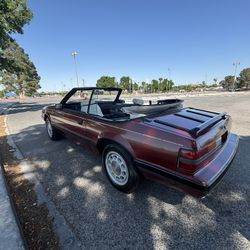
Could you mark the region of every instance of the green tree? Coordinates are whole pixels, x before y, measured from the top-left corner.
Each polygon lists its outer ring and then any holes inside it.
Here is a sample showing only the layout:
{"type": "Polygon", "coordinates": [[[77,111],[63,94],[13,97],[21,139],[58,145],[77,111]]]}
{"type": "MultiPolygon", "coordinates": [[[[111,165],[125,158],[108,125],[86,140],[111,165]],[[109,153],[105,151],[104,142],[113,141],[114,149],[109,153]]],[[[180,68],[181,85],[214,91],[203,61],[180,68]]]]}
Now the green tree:
{"type": "Polygon", "coordinates": [[[141,84],[144,94],[145,93],[147,92],[147,84],[144,80],[141,84]]]}
{"type": "Polygon", "coordinates": [[[13,91],[18,94],[29,95],[33,95],[40,87],[39,83],[40,77],[37,72],[35,65],[30,61],[29,57],[19,45],[14,41],[12,41],[7,48],[3,50],[3,55],[13,66],[7,70],[3,69],[0,72],[0,78],[1,76],[0,84],[4,86],[7,91],[13,91]]]}
{"type": "Polygon", "coordinates": [[[148,93],[152,93],[153,91],[152,84],[146,84],[146,92],[148,93]]]}
{"type": "Polygon", "coordinates": [[[201,86],[202,88],[206,88],[207,86],[206,82],[204,81],[202,81],[201,86]]]}
{"type": "Polygon", "coordinates": [[[174,83],[172,80],[168,80],[168,91],[171,91],[173,89],[174,83]]]}
{"type": "Polygon", "coordinates": [[[126,91],[131,92],[131,78],[128,76],[124,76],[120,78],[120,87],[124,90],[128,90],[126,91]]]}
{"type": "Polygon", "coordinates": [[[3,98],[5,94],[5,90],[0,90],[0,98],[3,98]]]}
{"type": "Polygon", "coordinates": [[[167,92],[168,90],[168,80],[167,79],[163,79],[160,84],[160,91],[163,92],[167,92]]]}
{"type": "Polygon", "coordinates": [[[160,77],[158,80],[159,80],[158,84],[159,82],[159,91],[162,92],[162,84],[163,78],[160,77]]]}
{"type": "Polygon", "coordinates": [[[4,50],[8,47],[10,42],[13,42],[13,39],[11,38],[11,34],[16,33],[23,34],[23,27],[24,25],[29,23],[32,18],[32,13],[28,7],[26,1],[27,0],[1,0],[0,3],[0,70],[4,69],[8,70],[13,67],[12,66],[11,61],[7,61],[9,60],[3,56],[3,50],[4,50]]]}
{"type": "Polygon", "coordinates": [[[219,82],[219,86],[222,86],[224,89],[226,84],[225,81],[225,79],[224,79],[219,82]]]}
{"type": "Polygon", "coordinates": [[[230,75],[227,76],[223,79],[225,80],[222,80],[219,84],[225,89],[229,89],[233,88],[234,80],[234,76],[230,75]]]}
{"type": "Polygon", "coordinates": [[[193,91],[194,88],[193,87],[191,84],[187,84],[189,85],[185,85],[185,89],[188,93],[189,92],[193,91]]]}
{"type": "Polygon", "coordinates": [[[97,82],[96,86],[99,87],[103,88],[107,87],[105,88],[110,87],[116,87],[117,83],[116,85],[116,81],[115,77],[105,76],[100,77],[97,81],[97,82]]]}
{"type": "Polygon", "coordinates": [[[243,87],[250,88],[250,68],[247,68],[243,69],[240,73],[238,78],[237,79],[237,88],[241,88],[243,87]]]}
{"type": "Polygon", "coordinates": [[[153,79],[151,82],[152,86],[152,91],[154,92],[158,92],[159,84],[158,80],[153,79]]]}
{"type": "Polygon", "coordinates": [[[174,83],[172,80],[164,79],[163,80],[160,84],[160,91],[165,92],[169,91],[173,89],[174,83]]]}
{"type": "Polygon", "coordinates": [[[213,81],[214,81],[214,85],[212,86],[215,86],[216,88],[218,79],[216,78],[214,78],[213,81]]]}
{"type": "Polygon", "coordinates": [[[134,92],[135,91],[138,91],[139,87],[138,83],[134,82],[133,87],[134,92]]]}

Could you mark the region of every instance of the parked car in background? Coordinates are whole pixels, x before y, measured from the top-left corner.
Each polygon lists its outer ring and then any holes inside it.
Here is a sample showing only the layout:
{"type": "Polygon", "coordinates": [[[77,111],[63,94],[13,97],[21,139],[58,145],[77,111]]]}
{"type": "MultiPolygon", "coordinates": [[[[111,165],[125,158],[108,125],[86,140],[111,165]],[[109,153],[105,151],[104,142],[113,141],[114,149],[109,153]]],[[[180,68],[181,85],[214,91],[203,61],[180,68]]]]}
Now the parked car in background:
{"type": "Polygon", "coordinates": [[[183,108],[182,101],[177,99],[161,100],[155,103],[144,104],[142,100],[135,99],[132,103],[125,103],[120,97],[122,90],[118,88],[90,88],[73,88],[62,100],[59,104],[49,106],[43,109],[42,116],[45,122],[49,138],[56,141],[62,134],[74,140],[83,145],[87,143],[93,147],[102,155],[103,167],[109,180],[114,187],[124,192],[132,192],[138,187],[140,180],[144,177],[162,182],[169,186],[200,197],[205,195],[224,175],[235,155],[238,144],[238,136],[230,132],[232,120],[226,112],[218,113],[190,107],[183,108]]]}

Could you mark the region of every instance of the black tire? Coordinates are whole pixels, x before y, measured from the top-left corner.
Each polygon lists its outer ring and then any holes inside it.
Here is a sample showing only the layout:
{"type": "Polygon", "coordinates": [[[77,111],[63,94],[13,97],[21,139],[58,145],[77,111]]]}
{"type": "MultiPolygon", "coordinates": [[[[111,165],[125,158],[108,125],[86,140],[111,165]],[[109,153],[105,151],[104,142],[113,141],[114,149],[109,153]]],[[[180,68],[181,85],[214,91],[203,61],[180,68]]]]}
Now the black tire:
{"type": "Polygon", "coordinates": [[[46,118],[45,122],[46,126],[47,133],[50,139],[54,141],[57,140],[59,140],[61,137],[60,133],[53,127],[49,118],[46,118]]]}
{"type": "MultiPolygon", "coordinates": [[[[103,151],[102,156],[102,164],[105,172],[110,182],[114,187],[120,191],[127,193],[130,193],[136,190],[139,185],[140,181],[140,176],[137,170],[135,169],[132,158],[129,153],[119,146],[114,144],[109,144],[111,145],[107,145],[103,151]],[[106,165],[109,164],[108,161],[112,155],[112,154],[116,156],[117,155],[119,155],[117,159],[121,160],[121,164],[118,166],[122,165],[123,167],[119,167],[122,173],[127,172],[126,173],[126,178],[123,179],[124,183],[119,183],[118,179],[117,178],[114,182],[114,176],[110,173],[110,169],[111,168],[106,165]],[[123,171],[124,165],[123,162],[124,161],[126,165],[127,171],[123,171]],[[122,160],[119,158],[122,157],[122,160]]],[[[125,177],[121,173],[120,178],[125,177]]],[[[115,167],[110,167],[112,168],[117,168],[115,167]]]]}

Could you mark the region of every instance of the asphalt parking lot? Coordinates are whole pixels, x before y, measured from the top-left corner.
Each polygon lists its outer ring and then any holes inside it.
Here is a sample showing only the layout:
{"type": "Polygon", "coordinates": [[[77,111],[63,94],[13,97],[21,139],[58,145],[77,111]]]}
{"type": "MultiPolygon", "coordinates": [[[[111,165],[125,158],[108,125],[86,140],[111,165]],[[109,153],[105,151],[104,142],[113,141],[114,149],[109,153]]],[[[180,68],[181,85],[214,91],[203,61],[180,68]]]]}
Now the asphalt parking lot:
{"type": "Polygon", "coordinates": [[[219,96],[202,96],[185,98],[184,106],[189,106],[216,111],[227,111],[233,117],[233,126],[232,130],[240,136],[239,150],[231,167],[220,184],[206,198],[199,200],[183,193],[149,181],[144,181],[136,193],[127,195],[119,192],[111,186],[101,170],[101,159],[88,150],[77,145],[66,139],[54,142],[48,139],[41,116],[41,109],[46,104],[38,99],[31,100],[17,104],[11,109],[7,119],[8,126],[11,136],[26,159],[33,168],[44,189],[79,240],[85,249],[205,249],[250,249],[250,108],[250,93],[236,93],[219,96]]]}

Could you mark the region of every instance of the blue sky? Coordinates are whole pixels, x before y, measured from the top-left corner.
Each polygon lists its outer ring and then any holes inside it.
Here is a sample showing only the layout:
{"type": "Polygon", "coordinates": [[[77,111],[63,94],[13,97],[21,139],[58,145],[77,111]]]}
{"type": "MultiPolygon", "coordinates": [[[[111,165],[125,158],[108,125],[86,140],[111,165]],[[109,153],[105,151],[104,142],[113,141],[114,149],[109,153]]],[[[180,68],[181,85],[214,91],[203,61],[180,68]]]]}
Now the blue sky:
{"type": "Polygon", "coordinates": [[[239,72],[242,68],[250,67],[250,0],[206,0],[164,0],[73,0],[69,1],[63,0],[31,0],[27,1],[34,14],[33,20],[24,29],[24,35],[14,36],[34,62],[41,77],[42,90],[60,90],[64,84],[68,89],[76,85],[76,80],[72,52],[76,50],[78,52],[77,59],[79,78],[85,80],[85,85],[93,86],[98,78],[103,75],[110,75],[119,78],[123,75],[128,75],[137,81],[149,80],[156,78],[169,76],[168,68],[171,68],[171,78],[178,84],[194,83],[206,80],[210,83],[215,76],[220,80],[226,75],[234,72],[232,62],[240,61],[239,72]]]}

